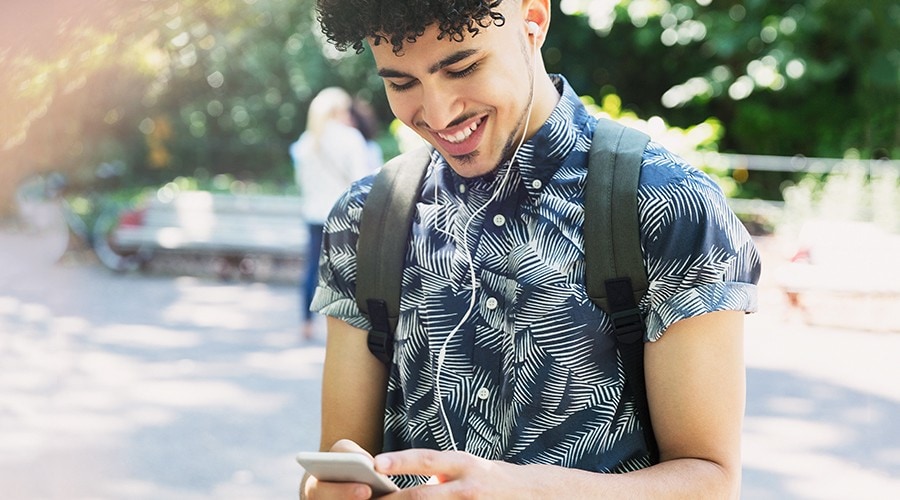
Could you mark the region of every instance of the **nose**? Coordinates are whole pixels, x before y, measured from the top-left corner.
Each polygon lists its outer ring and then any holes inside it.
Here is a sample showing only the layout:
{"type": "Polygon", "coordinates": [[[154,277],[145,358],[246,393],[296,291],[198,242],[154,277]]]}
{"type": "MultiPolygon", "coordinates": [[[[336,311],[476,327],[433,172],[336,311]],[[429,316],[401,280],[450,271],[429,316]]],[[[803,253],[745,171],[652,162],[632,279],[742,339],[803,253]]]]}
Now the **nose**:
{"type": "Polygon", "coordinates": [[[421,107],[421,115],[422,119],[429,128],[433,130],[442,130],[454,125],[454,121],[458,119],[461,115],[464,107],[460,98],[451,88],[439,85],[433,85],[427,88],[423,88],[423,95],[421,107]]]}

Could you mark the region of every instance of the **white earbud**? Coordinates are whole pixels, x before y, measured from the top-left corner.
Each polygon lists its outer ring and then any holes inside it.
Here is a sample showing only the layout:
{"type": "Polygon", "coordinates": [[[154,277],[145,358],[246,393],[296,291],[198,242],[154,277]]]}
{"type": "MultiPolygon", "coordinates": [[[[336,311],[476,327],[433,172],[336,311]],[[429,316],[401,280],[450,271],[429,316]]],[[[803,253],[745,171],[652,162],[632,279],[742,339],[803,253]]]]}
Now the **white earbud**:
{"type": "Polygon", "coordinates": [[[532,21],[529,21],[526,23],[527,27],[528,33],[533,36],[538,36],[540,33],[540,27],[536,22],[532,21]]]}

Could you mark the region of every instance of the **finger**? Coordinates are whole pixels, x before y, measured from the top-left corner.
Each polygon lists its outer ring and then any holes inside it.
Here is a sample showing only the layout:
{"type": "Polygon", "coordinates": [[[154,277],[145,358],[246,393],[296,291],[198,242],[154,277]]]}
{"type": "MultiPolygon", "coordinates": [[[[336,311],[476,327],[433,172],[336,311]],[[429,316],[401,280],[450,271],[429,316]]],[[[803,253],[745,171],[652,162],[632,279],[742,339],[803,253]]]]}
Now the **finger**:
{"type": "Polygon", "coordinates": [[[308,498],[312,500],[339,499],[361,500],[371,498],[372,493],[371,489],[368,485],[360,483],[352,483],[334,482],[318,481],[314,487],[310,492],[308,498]]]}
{"type": "Polygon", "coordinates": [[[347,439],[340,439],[333,445],[329,451],[336,452],[351,452],[363,454],[371,459],[374,457],[369,453],[355,442],[351,440],[347,439]]]}
{"type": "Polygon", "coordinates": [[[391,475],[409,474],[427,476],[436,476],[442,482],[448,478],[456,477],[473,464],[474,457],[466,453],[460,452],[430,450],[426,449],[411,449],[395,452],[383,453],[375,457],[375,468],[380,472],[391,475]]]}

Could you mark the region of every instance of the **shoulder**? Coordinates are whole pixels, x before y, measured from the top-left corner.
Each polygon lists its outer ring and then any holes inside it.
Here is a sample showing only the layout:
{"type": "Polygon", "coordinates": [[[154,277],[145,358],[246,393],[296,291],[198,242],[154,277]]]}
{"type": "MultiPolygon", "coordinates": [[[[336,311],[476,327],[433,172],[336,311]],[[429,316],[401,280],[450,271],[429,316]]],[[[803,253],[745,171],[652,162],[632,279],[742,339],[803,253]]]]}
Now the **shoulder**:
{"type": "Polygon", "coordinates": [[[358,224],[361,212],[370,193],[374,182],[375,175],[374,173],[353,181],[338,199],[332,210],[332,217],[337,216],[348,217],[356,226],[358,224]]]}
{"type": "Polygon", "coordinates": [[[731,265],[729,261],[738,256],[753,253],[751,239],[746,229],[731,209],[724,194],[715,179],[658,145],[651,145],[645,154],[638,196],[638,205],[642,242],[646,260],[653,261],[655,272],[671,271],[686,262],[694,262],[692,268],[696,270],[702,265],[718,266],[731,265]]]}
{"type": "Polygon", "coordinates": [[[641,187],[646,189],[685,184],[696,182],[705,183],[713,180],[709,176],[660,144],[651,140],[643,153],[641,177],[641,187]]]}
{"type": "Polygon", "coordinates": [[[289,150],[291,154],[296,155],[298,154],[305,148],[309,141],[309,132],[303,132],[298,138],[297,140],[290,145],[289,150]]]}
{"type": "Polygon", "coordinates": [[[644,152],[640,177],[640,185],[638,193],[639,202],[648,210],[664,211],[682,215],[690,215],[696,212],[729,211],[724,193],[715,179],[657,143],[651,141],[644,152]]]}
{"type": "Polygon", "coordinates": [[[325,133],[329,140],[341,145],[345,148],[357,148],[364,149],[367,147],[365,138],[359,130],[351,126],[336,122],[332,122],[326,128],[325,133]]]}

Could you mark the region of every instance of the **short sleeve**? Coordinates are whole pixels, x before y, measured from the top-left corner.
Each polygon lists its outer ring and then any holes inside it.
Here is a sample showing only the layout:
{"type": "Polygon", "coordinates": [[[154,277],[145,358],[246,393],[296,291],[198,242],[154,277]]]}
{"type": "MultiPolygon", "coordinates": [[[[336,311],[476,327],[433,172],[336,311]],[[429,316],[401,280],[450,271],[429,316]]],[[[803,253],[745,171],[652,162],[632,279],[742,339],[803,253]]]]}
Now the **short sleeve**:
{"type": "Polygon", "coordinates": [[[368,176],[352,184],[335,203],[324,225],[322,254],[319,263],[319,282],[311,306],[312,311],[342,320],[355,327],[366,330],[370,329],[370,324],[358,307],[355,300],[356,284],[356,265],[357,245],[362,208],[371,186],[373,176],[368,176]]]}
{"type": "Polygon", "coordinates": [[[649,282],[649,291],[640,304],[647,326],[647,341],[657,341],[666,329],[677,321],[715,311],[731,310],[755,312],[757,308],[757,285],[761,269],[759,255],[751,236],[728,206],[723,192],[709,176],[685,163],[652,142],[644,156],[638,200],[641,226],[641,241],[649,282]]]}

